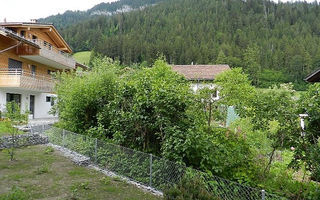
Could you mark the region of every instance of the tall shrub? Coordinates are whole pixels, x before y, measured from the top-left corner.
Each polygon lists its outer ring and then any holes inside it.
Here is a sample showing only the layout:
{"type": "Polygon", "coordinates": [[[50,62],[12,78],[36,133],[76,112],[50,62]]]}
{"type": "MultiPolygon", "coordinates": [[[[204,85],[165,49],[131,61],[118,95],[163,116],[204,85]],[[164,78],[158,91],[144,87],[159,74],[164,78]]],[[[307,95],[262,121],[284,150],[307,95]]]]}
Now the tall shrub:
{"type": "Polygon", "coordinates": [[[114,99],[115,91],[117,87],[117,74],[116,76],[117,63],[115,63],[109,59],[104,58],[93,61],[93,66],[92,71],[78,71],[71,73],[63,73],[58,75],[59,82],[56,87],[56,92],[58,96],[58,100],[55,109],[55,111],[59,113],[59,117],[61,122],[61,126],[71,131],[79,133],[85,133],[90,129],[97,126],[97,114],[104,106],[114,99]]]}
{"type": "Polygon", "coordinates": [[[177,153],[179,150],[179,144],[174,144],[178,146],[168,145],[173,137],[179,137],[183,140],[183,134],[188,128],[190,123],[188,118],[187,111],[192,102],[193,97],[190,88],[190,86],[184,78],[171,70],[171,67],[167,65],[163,60],[157,60],[151,68],[145,68],[137,70],[132,73],[127,73],[127,76],[123,76],[114,102],[103,109],[109,112],[102,112],[100,116],[100,124],[110,132],[114,133],[114,141],[120,144],[145,151],[159,154],[163,151],[168,151],[172,152],[172,148],[177,148],[177,153]],[[110,128],[105,122],[112,118],[110,128]]]}

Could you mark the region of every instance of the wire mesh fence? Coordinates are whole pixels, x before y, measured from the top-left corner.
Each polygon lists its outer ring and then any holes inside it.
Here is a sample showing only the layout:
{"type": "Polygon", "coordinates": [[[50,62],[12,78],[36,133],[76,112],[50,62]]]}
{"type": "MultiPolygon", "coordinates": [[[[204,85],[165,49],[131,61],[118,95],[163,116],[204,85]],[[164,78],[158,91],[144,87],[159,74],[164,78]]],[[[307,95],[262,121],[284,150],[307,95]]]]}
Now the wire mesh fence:
{"type": "Polygon", "coordinates": [[[50,143],[61,146],[90,158],[91,162],[103,169],[110,171],[144,185],[155,189],[159,191],[164,191],[165,189],[178,183],[187,172],[191,170],[192,174],[201,179],[205,186],[207,191],[218,199],[225,200],[267,200],[286,199],[275,195],[271,194],[261,190],[247,186],[196,170],[188,168],[184,166],[153,155],[120,146],[90,137],[46,125],[31,126],[31,132],[43,134],[47,136],[50,143]]]}

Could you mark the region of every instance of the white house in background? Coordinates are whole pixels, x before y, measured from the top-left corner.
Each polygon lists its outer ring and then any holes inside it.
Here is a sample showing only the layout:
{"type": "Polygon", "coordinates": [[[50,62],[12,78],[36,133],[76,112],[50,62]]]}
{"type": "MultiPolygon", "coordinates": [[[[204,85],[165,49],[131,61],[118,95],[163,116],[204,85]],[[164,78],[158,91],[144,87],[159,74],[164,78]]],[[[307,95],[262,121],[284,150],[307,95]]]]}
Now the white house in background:
{"type": "Polygon", "coordinates": [[[46,118],[55,117],[48,113],[54,103],[54,97],[57,97],[53,92],[55,81],[51,73],[58,71],[68,71],[76,69],[76,62],[70,55],[72,50],[52,24],[30,23],[0,23],[0,108],[3,112],[6,103],[12,101],[16,102],[20,105],[22,112],[26,111],[30,111],[30,118],[46,118]]]}
{"type": "MultiPolygon", "coordinates": [[[[212,83],[217,75],[225,71],[230,70],[230,69],[229,65],[173,65],[172,68],[173,70],[182,75],[188,80],[192,82],[191,86],[193,90],[195,92],[200,89],[205,88],[213,89],[217,87],[212,83]]],[[[219,98],[219,92],[218,89],[216,95],[213,96],[213,100],[218,100],[219,98]]]]}

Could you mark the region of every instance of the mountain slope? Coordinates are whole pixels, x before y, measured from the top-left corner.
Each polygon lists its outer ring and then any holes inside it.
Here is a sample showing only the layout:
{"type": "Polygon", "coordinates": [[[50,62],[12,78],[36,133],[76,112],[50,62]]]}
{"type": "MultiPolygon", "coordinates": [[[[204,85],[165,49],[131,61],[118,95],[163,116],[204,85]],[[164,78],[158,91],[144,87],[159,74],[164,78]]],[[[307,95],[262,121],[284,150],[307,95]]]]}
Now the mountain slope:
{"type": "Polygon", "coordinates": [[[180,64],[190,64],[191,62],[200,64],[217,63],[226,63],[235,66],[243,67],[250,75],[255,84],[268,87],[271,83],[284,82],[290,82],[301,83],[304,77],[315,68],[320,67],[320,6],[316,3],[309,4],[303,2],[278,4],[267,0],[173,0],[161,2],[154,6],[132,12],[117,14],[111,17],[102,16],[70,26],[62,31],[63,35],[76,51],[93,49],[97,52],[121,61],[126,64],[146,61],[150,63],[162,53],[169,63],[180,64]]]}
{"type": "Polygon", "coordinates": [[[62,29],[70,25],[75,24],[82,21],[92,19],[98,16],[104,15],[105,16],[111,16],[115,14],[144,9],[146,7],[155,5],[160,2],[165,0],[119,0],[119,1],[108,3],[101,3],[85,11],[67,11],[62,14],[54,15],[44,18],[39,19],[38,21],[41,22],[53,23],[58,29],[62,29]]]}

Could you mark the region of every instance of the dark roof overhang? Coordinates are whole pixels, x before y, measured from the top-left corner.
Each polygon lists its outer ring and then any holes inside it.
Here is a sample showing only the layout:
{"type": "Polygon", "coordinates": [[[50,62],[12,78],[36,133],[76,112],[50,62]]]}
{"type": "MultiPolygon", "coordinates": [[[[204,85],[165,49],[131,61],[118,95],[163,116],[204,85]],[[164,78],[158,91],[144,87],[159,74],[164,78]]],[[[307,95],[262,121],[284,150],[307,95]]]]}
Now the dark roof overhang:
{"type": "Polygon", "coordinates": [[[308,75],[304,80],[311,83],[318,82],[320,82],[320,68],[318,69],[317,69],[308,75]]]}

